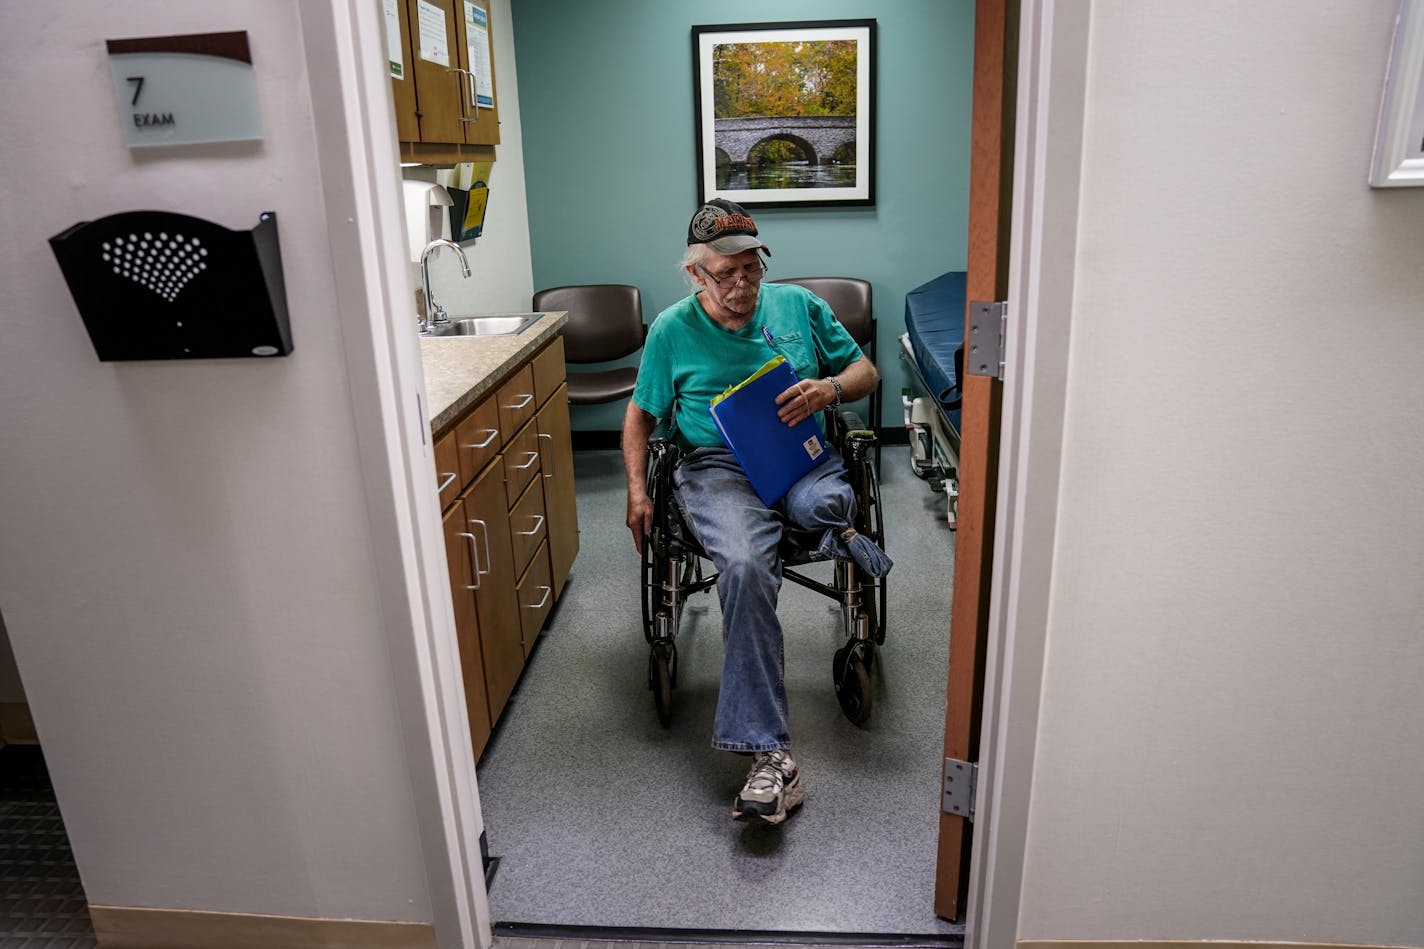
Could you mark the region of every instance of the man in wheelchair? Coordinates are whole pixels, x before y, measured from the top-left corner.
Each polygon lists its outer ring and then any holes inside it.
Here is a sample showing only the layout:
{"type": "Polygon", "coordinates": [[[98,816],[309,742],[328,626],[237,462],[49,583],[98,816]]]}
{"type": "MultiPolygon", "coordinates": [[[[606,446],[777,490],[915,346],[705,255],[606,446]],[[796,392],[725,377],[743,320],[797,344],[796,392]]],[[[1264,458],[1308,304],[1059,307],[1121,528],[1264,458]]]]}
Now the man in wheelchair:
{"type": "Polygon", "coordinates": [[[674,420],[682,459],[671,475],[685,520],[719,573],[716,580],[723,616],[724,662],[713,732],[713,748],[754,755],[754,763],[732,809],[735,818],[777,824],[804,799],[804,788],[790,749],[782,633],[776,610],[783,570],[778,551],[784,523],[817,532],[816,557],[839,557],[873,578],[883,577],[892,564],[878,545],[852,525],[856,499],[840,454],[834,450],[770,508],[760,500],[709,414],[709,401],[779,354],[790,362],[800,381],[777,396],[779,418],[788,425],[869,394],[878,383],[878,372],[822,300],[797,285],[762,283],[767,269],[760,255],[770,255],[751,217],[737,204],[717,198],[700,207],[690,222],[682,268],[694,293],[663,311],[649,328],[635,388],[625,419],[622,445],[628,482],[627,523],[640,553],[653,527],[654,503],[647,490],[648,444],[660,420],[674,420]]]}

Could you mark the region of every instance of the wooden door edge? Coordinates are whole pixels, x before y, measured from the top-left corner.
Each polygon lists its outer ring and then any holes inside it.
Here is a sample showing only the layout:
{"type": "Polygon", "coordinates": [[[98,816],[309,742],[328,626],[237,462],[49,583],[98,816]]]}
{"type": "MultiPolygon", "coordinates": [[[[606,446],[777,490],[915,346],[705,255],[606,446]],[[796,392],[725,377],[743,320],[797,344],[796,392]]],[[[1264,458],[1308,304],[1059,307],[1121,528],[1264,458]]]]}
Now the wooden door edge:
{"type": "MultiPolygon", "coordinates": [[[[959,483],[959,502],[943,753],[946,758],[971,761],[977,758],[990,597],[989,572],[993,561],[997,441],[1001,385],[987,377],[967,377],[959,381],[963,397],[959,483]]],[[[976,0],[975,18],[970,197],[966,301],[1002,299],[1007,287],[1008,220],[1011,209],[1012,159],[1018,0],[976,0]]],[[[940,814],[933,912],[946,919],[960,918],[967,894],[972,826],[957,815],[940,814]]]]}

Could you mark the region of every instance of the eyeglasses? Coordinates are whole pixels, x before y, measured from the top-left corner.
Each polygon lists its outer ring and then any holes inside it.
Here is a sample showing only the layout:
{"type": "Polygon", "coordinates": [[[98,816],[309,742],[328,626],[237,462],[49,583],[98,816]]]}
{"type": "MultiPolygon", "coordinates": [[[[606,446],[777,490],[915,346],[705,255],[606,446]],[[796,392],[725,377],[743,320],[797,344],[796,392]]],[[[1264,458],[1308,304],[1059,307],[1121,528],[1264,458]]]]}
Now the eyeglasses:
{"type": "Polygon", "coordinates": [[[729,291],[737,287],[744,279],[749,286],[754,286],[760,283],[769,268],[763,263],[758,261],[750,265],[740,274],[731,274],[721,277],[714,274],[699,264],[699,269],[723,291],[729,291]]]}

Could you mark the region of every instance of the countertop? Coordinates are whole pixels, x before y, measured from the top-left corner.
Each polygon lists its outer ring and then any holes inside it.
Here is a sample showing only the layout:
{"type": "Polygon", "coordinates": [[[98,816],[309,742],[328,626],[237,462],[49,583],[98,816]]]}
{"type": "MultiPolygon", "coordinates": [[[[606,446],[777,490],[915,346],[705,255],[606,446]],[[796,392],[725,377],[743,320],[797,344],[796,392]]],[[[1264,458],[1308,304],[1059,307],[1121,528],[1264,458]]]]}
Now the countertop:
{"type": "MultiPolygon", "coordinates": [[[[514,336],[421,338],[420,343],[432,432],[438,432],[482,396],[497,386],[515,367],[529,358],[552,338],[567,319],[566,311],[543,313],[539,320],[523,332],[514,336]]],[[[478,314],[482,316],[504,316],[517,314],[478,314]]]]}

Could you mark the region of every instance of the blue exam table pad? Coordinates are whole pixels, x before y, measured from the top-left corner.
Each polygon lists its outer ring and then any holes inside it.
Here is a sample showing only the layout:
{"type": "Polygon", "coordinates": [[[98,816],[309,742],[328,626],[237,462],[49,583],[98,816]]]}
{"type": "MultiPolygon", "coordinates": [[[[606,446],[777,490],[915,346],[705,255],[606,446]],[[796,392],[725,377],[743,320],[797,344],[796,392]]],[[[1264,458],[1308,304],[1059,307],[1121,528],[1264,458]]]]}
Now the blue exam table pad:
{"type": "Polygon", "coordinates": [[[966,272],[955,271],[943,274],[908,292],[905,305],[905,322],[912,350],[922,376],[957,432],[960,424],[959,408],[949,409],[947,405],[959,397],[954,355],[964,344],[965,320],[966,272]]]}

